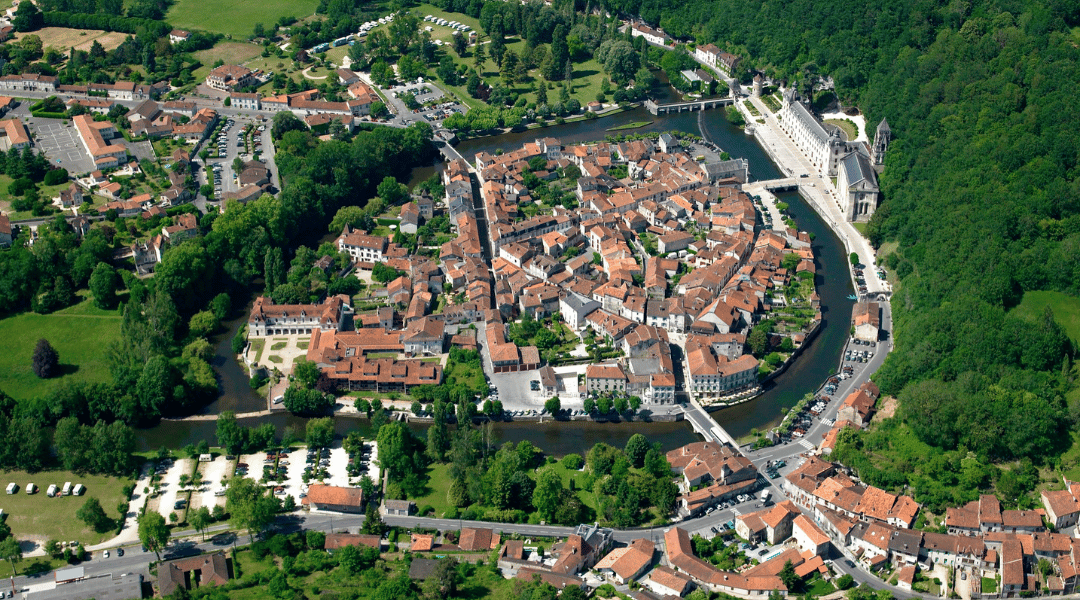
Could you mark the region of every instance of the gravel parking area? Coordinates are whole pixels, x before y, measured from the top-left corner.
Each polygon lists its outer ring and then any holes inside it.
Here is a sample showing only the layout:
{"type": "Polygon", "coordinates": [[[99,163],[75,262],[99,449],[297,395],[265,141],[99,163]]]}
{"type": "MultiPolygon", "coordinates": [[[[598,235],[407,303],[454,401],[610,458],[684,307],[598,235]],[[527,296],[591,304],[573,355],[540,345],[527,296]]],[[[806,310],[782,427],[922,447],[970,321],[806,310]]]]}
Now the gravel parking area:
{"type": "Polygon", "coordinates": [[[364,447],[369,451],[367,475],[377,484],[381,481],[380,468],[377,463],[378,455],[378,447],[377,443],[369,443],[365,442],[364,447]]]}
{"type": "Polygon", "coordinates": [[[219,491],[223,491],[225,487],[224,482],[231,473],[234,467],[234,461],[227,461],[224,455],[219,455],[210,463],[199,463],[199,471],[202,476],[203,485],[200,491],[192,494],[192,508],[205,507],[212,510],[215,505],[225,505],[225,497],[214,495],[219,491]]]}
{"type": "Polygon", "coordinates": [[[349,479],[347,471],[348,465],[348,454],[341,446],[340,442],[335,442],[330,449],[330,464],[328,468],[329,477],[324,483],[334,486],[345,487],[349,487],[349,479]]]}
{"type": "Polygon", "coordinates": [[[284,484],[286,494],[292,496],[299,507],[301,499],[300,496],[304,484],[303,479],[303,474],[306,466],[307,452],[306,447],[290,452],[287,459],[289,463],[287,467],[286,480],[284,484]]]}
{"type": "Polygon", "coordinates": [[[169,514],[175,511],[174,505],[178,498],[180,491],[179,481],[182,474],[191,474],[193,471],[193,461],[190,459],[179,459],[174,462],[163,476],[161,485],[162,493],[158,500],[158,504],[157,508],[158,512],[168,519],[169,514]]]}

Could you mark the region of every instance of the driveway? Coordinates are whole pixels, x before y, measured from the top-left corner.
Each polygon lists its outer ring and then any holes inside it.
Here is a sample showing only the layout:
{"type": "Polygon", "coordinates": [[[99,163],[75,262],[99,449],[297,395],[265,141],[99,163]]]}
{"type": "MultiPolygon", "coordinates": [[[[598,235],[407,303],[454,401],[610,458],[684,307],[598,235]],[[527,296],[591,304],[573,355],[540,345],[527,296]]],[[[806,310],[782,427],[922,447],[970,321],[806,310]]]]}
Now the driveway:
{"type": "Polygon", "coordinates": [[[45,153],[51,164],[67,169],[72,174],[88,173],[94,170],[94,162],[86,150],[74,126],[70,124],[65,126],[62,121],[53,119],[31,118],[27,122],[35,140],[37,147],[45,153]]]}

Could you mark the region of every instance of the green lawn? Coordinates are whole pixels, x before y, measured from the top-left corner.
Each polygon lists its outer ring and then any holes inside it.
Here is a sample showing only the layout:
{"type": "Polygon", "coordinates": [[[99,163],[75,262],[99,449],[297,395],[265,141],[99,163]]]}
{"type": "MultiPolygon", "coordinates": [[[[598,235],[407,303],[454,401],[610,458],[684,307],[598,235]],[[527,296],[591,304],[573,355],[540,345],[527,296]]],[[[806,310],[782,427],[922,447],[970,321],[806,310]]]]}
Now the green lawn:
{"type": "Polygon", "coordinates": [[[0,353],[0,389],[16,399],[27,399],[45,394],[65,381],[105,382],[110,380],[104,350],[109,343],[120,338],[121,316],[115,311],[98,311],[88,300],[74,306],[50,315],[26,313],[0,320],[0,339],[8,340],[4,352],[0,353]],[[61,376],[47,380],[40,379],[32,372],[31,359],[35,345],[40,338],[46,338],[58,352],[61,366],[61,376]]]}
{"type": "Polygon", "coordinates": [[[989,593],[991,594],[996,593],[997,589],[997,583],[996,579],[983,577],[981,580],[982,592],[985,594],[989,593]]]}
{"type": "Polygon", "coordinates": [[[456,363],[452,364],[448,363],[448,367],[444,372],[444,384],[452,386],[460,383],[464,383],[474,390],[484,388],[485,382],[482,370],[480,364],[456,363]]]}
{"type": "Polygon", "coordinates": [[[261,361],[263,350],[264,352],[266,340],[262,339],[254,339],[250,341],[251,350],[255,351],[255,355],[254,362],[257,364],[261,361]]]}
{"type": "Polygon", "coordinates": [[[447,464],[435,463],[428,468],[428,486],[429,493],[423,497],[411,498],[416,504],[418,510],[426,506],[434,508],[436,517],[442,517],[451,507],[447,500],[447,493],[451,484],[447,464]]]}
{"type": "Polygon", "coordinates": [[[1021,316],[1034,320],[1040,319],[1044,311],[1045,307],[1049,306],[1053,311],[1055,319],[1065,330],[1069,337],[1076,341],[1080,342],[1080,299],[1060,292],[1048,291],[1029,291],[1024,294],[1022,301],[1014,310],[1021,316]]]}
{"type": "Polygon", "coordinates": [[[255,23],[260,22],[269,28],[282,17],[289,16],[303,18],[313,14],[319,3],[317,0],[280,0],[267,2],[258,0],[234,0],[223,3],[210,0],[178,0],[169,10],[165,19],[174,26],[178,27],[198,29],[230,35],[234,38],[245,39],[252,34],[255,23]]]}
{"type": "MultiPolygon", "coordinates": [[[[97,498],[108,516],[114,519],[119,516],[117,509],[118,503],[127,501],[122,492],[123,486],[132,480],[98,475],[80,475],[65,471],[46,471],[30,474],[23,471],[11,470],[0,473],[0,481],[5,488],[12,481],[19,486],[18,494],[4,495],[1,502],[7,522],[16,538],[25,539],[31,537],[69,541],[76,540],[87,545],[96,544],[115,536],[115,528],[99,535],[75,517],[76,513],[90,496],[97,498]],[[84,495],[49,498],[45,493],[50,483],[61,487],[69,481],[75,484],[80,483],[87,487],[84,495]],[[39,488],[33,496],[25,494],[25,485],[31,482],[39,488]]],[[[0,569],[0,576],[7,576],[6,572],[0,569]]],[[[10,569],[5,560],[4,567],[10,569]]]]}
{"type": "Polygon", "coordinates": [[[858,127],[854,122],[848,119],[828,119],[824,121],[826,123],[837,126],[844,132],[847,140],[855,140],[858,136],[858,127]]]}

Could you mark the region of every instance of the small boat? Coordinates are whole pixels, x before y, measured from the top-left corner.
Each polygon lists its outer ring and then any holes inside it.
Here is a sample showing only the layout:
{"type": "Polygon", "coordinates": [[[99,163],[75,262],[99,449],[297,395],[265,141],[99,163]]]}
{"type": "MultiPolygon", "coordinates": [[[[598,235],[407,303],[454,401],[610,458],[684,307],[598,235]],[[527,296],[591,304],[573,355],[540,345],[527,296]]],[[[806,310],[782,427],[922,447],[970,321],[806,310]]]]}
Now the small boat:
{"type": "Polygon", "coordinates": [[[853,294],[851,294],[847,296],[848,301],[849,300],[857,300],[857,296],[853,294]]]}

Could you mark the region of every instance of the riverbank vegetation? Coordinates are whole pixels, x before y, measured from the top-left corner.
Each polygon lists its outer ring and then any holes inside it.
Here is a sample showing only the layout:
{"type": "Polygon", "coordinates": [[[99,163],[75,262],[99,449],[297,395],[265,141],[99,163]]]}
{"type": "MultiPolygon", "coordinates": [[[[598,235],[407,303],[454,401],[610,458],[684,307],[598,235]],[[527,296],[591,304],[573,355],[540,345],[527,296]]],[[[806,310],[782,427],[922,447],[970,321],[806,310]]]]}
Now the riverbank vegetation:
{"type": "MultiPolygon", "coordinates": [[[[640,434],[632,436],[625,450],[599,443],[584,457],[572,453],[558,461],[526,441],[494,448],[487,426],[475,428],[459,418],[459,428],[451,432],[445,426],[448,407],[437,400],[433,408],[435,420],[424,441],[418,438],[401,422],[384,424],[378,432],[380,464],[389,472],[388,498],[415,500],[422,515],[429,512],[440,518],[510,522],[573,524],[595,521],[620,527],[665,522],[675,503],[677,492],[668,463],[658,444],[652,445],[640,434]]],[[[472,413],[473,404],[464,402],[456,407],[459,416],[472,413]]]]}

